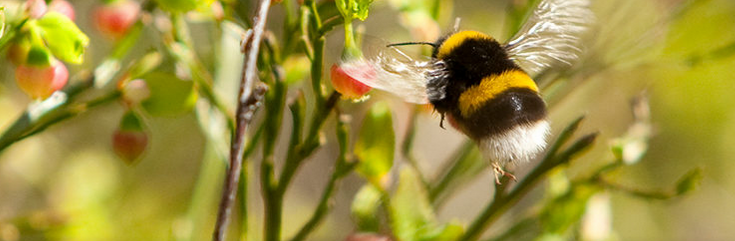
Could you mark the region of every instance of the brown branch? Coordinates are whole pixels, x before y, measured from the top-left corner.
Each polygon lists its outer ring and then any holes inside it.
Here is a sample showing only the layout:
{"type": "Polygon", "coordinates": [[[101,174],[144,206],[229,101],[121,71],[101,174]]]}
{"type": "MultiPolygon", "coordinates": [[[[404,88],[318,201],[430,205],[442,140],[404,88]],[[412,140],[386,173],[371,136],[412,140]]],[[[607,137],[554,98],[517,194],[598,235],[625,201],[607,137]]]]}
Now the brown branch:
{"type": "Polygon", "coordinates": [[[232,137],[230,153],[230,163],[223,188],[222,197],[219,207],[213,238],[214,241],[221,241],[225,239],[225,235],[231,214],[233,204],[236,196],[243,159],[245,132],[256,111],[259,107],[267,89],[257,78],[258,71],[256,67],[260,45],[264,31],[271,0],[261,0],[253,20],[254,25],[252,29],[248,30],[241,43],[242,51],[244,55],[244,60],[236,113],[236,127],[234,135],[232,137]]]}

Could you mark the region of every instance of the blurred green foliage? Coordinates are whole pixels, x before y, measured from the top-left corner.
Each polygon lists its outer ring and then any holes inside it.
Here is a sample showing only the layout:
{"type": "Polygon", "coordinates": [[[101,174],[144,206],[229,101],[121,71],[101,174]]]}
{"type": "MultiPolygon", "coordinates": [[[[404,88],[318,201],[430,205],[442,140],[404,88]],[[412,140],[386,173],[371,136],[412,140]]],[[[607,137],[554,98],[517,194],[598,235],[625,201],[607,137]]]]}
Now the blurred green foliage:
{"type": "MultiPolygon", "coordinates": [[[[590,41],[585,62],[561,76],[574,90],[562,99],[553,100],[552,117],[557,131],[582,112],[588,113],[580,132],[601,131],[602,141],[576,160],[552,170],[542,188],[526,190],[540,202],[520,201],[483,236],[501,240],[726,240],[735,238],[735,223],[733,163],[735,137],[735,96],[735,49],[735,3],[729,0],[639,1],[595,1],[599,39],[590,41]],[[645,136],[635,135],[632,127],[643,121],[629,114],[628,101],[645,89],[649,91],[650,112],[645,136]],[[625,156],[628,150],[641,155],[625,156]]],[[[114,93],[116,87],[104,81],[84,78],[81,69],[91,69],[104,60],[101,69],[112,80],[155,70],[145,76],[153,96],[141,107],[151,115],[143,119],[153,135],[146,158],[131,168],[113,157],[110,137],[127,108],[124,104],[88,105],[84,100],[114,102],[118,96],[84,92],[69,97],[78,102],[65,103],[54,118],[75,118],[49,128],[31,129],[21,135],[24,139],[0,151],[0,240],[210,240],[226,152],[227,117],[235,102],[216,100],[217,96],[237,96],[233,87],[219,80],[241,69],[230,60],[240,58],[238,46],[220,44],[239,41],[238,31],[220,30],[233,23],[247,26],[249,16],[238,16],[247,6],[221,1],[228,21],[196,21],[182,13],[208,1],[160,1],[155,2],[176,13],[151,12],[159,26],[142,25],[114,47],[93,30],[89,12],[97,1],[75,1],[79,30],[56,26],[55,14],[39,21],[48,30],[46,42],[55,56],[68,62],[85,62],[69,69],[78,74],[69,90],[89,87],[92,80],[114,93]],[[125,69],[148,50],[139,46],[152,46],[165,55],[151,68],[125,69]],[[88,52],[84,53],[86,34],[90,36],[88,52]],[[181,21],[164,21],[175,14],[181,21]],[[206,91],[215,78],[217,87],[206,91]]],[[[290,230],[298,230],[315,205],[337,204],[318,228],[307,240],[340,240],[352,231],[393,233],[398,240],[448,240],[461,236],[491,197],[502,201],[502,191],[512,191],[500,185],[493,195],[488,171],[472,144],[452,143],[451,131],[435,132],[437,119],[418,112],[417,120],[432,123],[417,130],[427,138],[417,139],[411,152],[419,157],[418,168],[393,159],[395,142],[401,141],[406,115],[399,104],[338,104],[341,113],[354,116],[355,147],[336,150],[331,130],[302,143],[329,143],[299,169],[283,205],[308,211],[283,212],[284,237],[291,237],[290,230]],[[335,184],[337,177],[329,175],[339,169],[331,160],[351,161],[354,152],[359,172],[381,188],[348,174],[334,197],[314,195],[327,183],[335,184]],[[447,145],[427,145],[438,139],[447,145]]],[[[392,40],[438,37],[439,29],[451,29],[454,20],[447,16],[462,17],[461,29],[476,29],[502,38],[517,29],[532,1],[421,1],[418,7],[405,1],[375,2],[364,25],[368,32],[392,40]]],[[[277,105],[292,104],[288,89],[310,89],[306,79],[310,61],[316,58],[311,39],[282,49],[264,47],[275,55],[279,50],[295,52],[281,63],[286,70],[277,105]]],[[[14,86],[11,63],[0,59],[0,127],[6,130],[30,102],[14,86]]],[[[251,231],[242,235],[258,241],[264,224],[259,189],[252,181],[247,189],[249,221],[241,228],[237,220],[231,229],[234,234],[248,227],[251,231]]],[[[274,30],[268,41],[287,39],[279,29],[284,15],[310,11],[292,1],[273,6],[269,28],[274,30]]],[[[288,144],[277,141],[288,134],[277,120],[264,139],[274,139],[274,159],[281,161],[288,144]]],[[[364,20],[369,1],[337,1],[340,12],[364,20]]],[[[3,5],[0,10],[0,44],[4,44],[16,25],[4,23],[14,18],[3,5]]],[[[289,119],[303,111],[315,120],[313,100],[309,97],[298,112],[273,114],[289,119]]],[[[335,14],[333,3],[317,1],[314,9],[331,9],[323,18],[325,26],[335,14]]],[[[274,83],[283,69],[275,69],[264,82],[274,83]]],[[[329,39],[326,48],[340,49],[341,39],[329,39]]],[[[253,147],[248,155],[260,160],[262,152],[253,147]]],[[[527,173],[536,163],[519,166],[519,173],[527,173]]],[[[576,145],[559,146],[561,155],[576,145]]],[[[276,168],[286,164],[277,160],[276,168]]]]}

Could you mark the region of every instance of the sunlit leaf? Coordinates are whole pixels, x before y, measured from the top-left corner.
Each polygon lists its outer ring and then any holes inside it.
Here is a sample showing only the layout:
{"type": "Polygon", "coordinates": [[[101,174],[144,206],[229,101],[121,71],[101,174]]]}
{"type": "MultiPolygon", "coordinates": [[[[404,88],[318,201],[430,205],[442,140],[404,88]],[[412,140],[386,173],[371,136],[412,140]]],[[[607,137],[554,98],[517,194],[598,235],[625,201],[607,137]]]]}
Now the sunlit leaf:
{"type": "Polygon", "coordinates": [[[451,222],[451,223],[435,228],[428,230],[428,233],[422,235],[419,239],[421,241],[434,241],[453,240],[457,240],[464,233],[464,229],[462,225],[456,222],[451,222]]]}
{"type": "Polygon", "coordinates": [[[159,66],[162,60],[162,57],[160,53],[156,51],[151,51],[142,57],[130,68],[129,73],[131,78],[137,78],[141,76],[146,74],[154,69],[159,66]]]}
{"type": "Polygon", "coordinates": [[[201,5],[207,5],[212,3],[212,0],[155,0],[160,6],[163,9],[174,12],[186,12],[194,9],[201,5]]]}
{"type": "Polygon", "coordinates": [[[0,38],[1,38],[4,36],[5,24],[5,8],[0,6],[0,38]]]}
{"type": "Polygon", "coordinates": [[[192,81],[182,80],[172,74],[159,72],[153,72],[142,77],[148,84],[151,94],[149,98],[142,102],[142,105],[147,112],[153,115],[160,115],[167,116],[181,114],[192,109],[198,96],[192,81]]]}
{"type": "Polygon", "coordinates": [[[56,12],[48,12],[38,21],[38,25],[42,28],[41,34],[47,45],[56,58],[71,63],[80,64],[83,60],[83,56],[85,49],[89,43],[89,39],[76,25],[76,24],[63,14],[56,12]]]}
{"type": "Polygon", "coordinates": [[[578,185],[571,188],[568,192],[549,201],[545,206],[540,216],[540,220],[544,234],[563,234],[573,225],[578,223],[584,214],[587,203],[590,197],[598,191],[598,188],[593,186],[578,185]]]}
{"type": "Polygon", "coordinates": [[[377,214],[380,206],[380,191],[374,185],[366,184],[357,193],[352,203],[351,210],[352,216],[355,220],[355,222],[358,231],[365,232],[377,232],[379,227],[379,222],[377,214]]]}
{"type": "Polygon", "coordinates": [[[302,55],[294,56],[288,58],[284,61],[283,66],[286,71],[285,79],[287,84],[293,84],[298,82],[304,79],[308,76],[310,68],[310,62],[307,57],[302,55]]]}
{"type": "Polygon", "coordinates": [[[368,14],[369,7],[373,0],[336,0],[335,3],[338,9],[342,16],[346,19],[352,19],[357,18],[363,21],[367,18],[368,14]]]}
{"type": "Polygon", "coordinates": [[[359,158],[359,163],[357,169],[358,172],[369,180],[375,182],[379,181],[385,174],[389,172],[393,164],[395,141],[394,132],[392,126],[392,116],[387,104],[381,102],[374,105],[367,114],[363,122],[354,150],[355,155],[359,158]]]}

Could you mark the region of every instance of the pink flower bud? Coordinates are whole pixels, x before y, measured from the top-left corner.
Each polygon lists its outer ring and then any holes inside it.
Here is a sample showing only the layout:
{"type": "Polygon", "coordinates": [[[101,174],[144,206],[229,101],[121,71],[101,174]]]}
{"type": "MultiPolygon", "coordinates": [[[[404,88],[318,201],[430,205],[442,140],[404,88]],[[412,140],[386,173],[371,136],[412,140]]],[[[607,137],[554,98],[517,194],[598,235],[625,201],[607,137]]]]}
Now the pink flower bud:
{"type": "Polygon", "coordinates": [[[30,0],[26,1],[25,6],[31,18],[37,19],[42,17],[46,12],[47,10],[47,6],[44,0],[30,0]]]}
{"type": "Polygon", "coordinates": [[[137,79],[129,81],[124,83],[121,90],[123,99],[127,105],[138,105],[143,101],[149,98],[151,94],[150,89],[145,81],[141,79],[137,79]]]}
{"type": "Polygon", "coordinates": [[[75,12],[73,6],[68,1],[64,0],[53,0],[48,6],[48,10],[60,13],[66,16],[71,20],[74,21],[75,19],[75,12]]]}
{"type": "MultiPolygon", "coordinates": [[[[341,93],[344,97],[354,99],[358,99],[365,95],[372,88],[355,79],[346,73],[342,67],[335,64],[331,68],[331,81],[334,88],[337,92],[341,93]]],[[[364,75],[369,76],[373,76],[375,75],[374,71],[371,66],[367,65],[362,66],[354,68],[357,71],[364,71],[364,75]]]]}
{"type": "Polygon", "coordinates": [[[54,92],[61,89],[67,83],[69,74],[67,69],[64,64],[58,61],[53,61],[51,65],[47,66],[36,66],[24,64],[18,66],[15,71],[16,80],[19,87],[33,99],[44,99],[51,95],[54,92]]]}
{"type": "Polygon", "coordinates": [[[137,2],[126,0],[121,0],[95,8],[93,15],[96,27],[105,35],[113,39],[118,39],[124,35],[137,19],[141,8],[137,2]]]}

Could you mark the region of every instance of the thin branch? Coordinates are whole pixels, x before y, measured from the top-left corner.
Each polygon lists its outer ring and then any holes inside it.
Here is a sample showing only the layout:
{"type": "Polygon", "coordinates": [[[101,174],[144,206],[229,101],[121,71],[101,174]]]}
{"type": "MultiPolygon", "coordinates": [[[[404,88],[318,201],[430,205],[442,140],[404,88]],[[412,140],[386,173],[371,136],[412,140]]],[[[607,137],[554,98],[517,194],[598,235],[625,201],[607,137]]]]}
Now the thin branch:
{"type": "Polygon", "coordinates": [[[230,167],[227,174],[223,188],[222,197],[219,207],[218,215],[212,240],[221,241],[225,239],[225,233],[230,219],[232,207],[236,196],[242,165],[242,155],[245,149],[244,144],[245,132],[257,109],[258,109],[267,89],[263,84],[256,84],[257,72],[256,67],[259,51],[260,44],[264,33],[267,16],[271,2],[270,0],[261,0],[253,20],[254,26],[244,37],[241,45],[244,56],[244,60],[236,113],[236,130],[232,139],[230,155],[230,167]]]}

